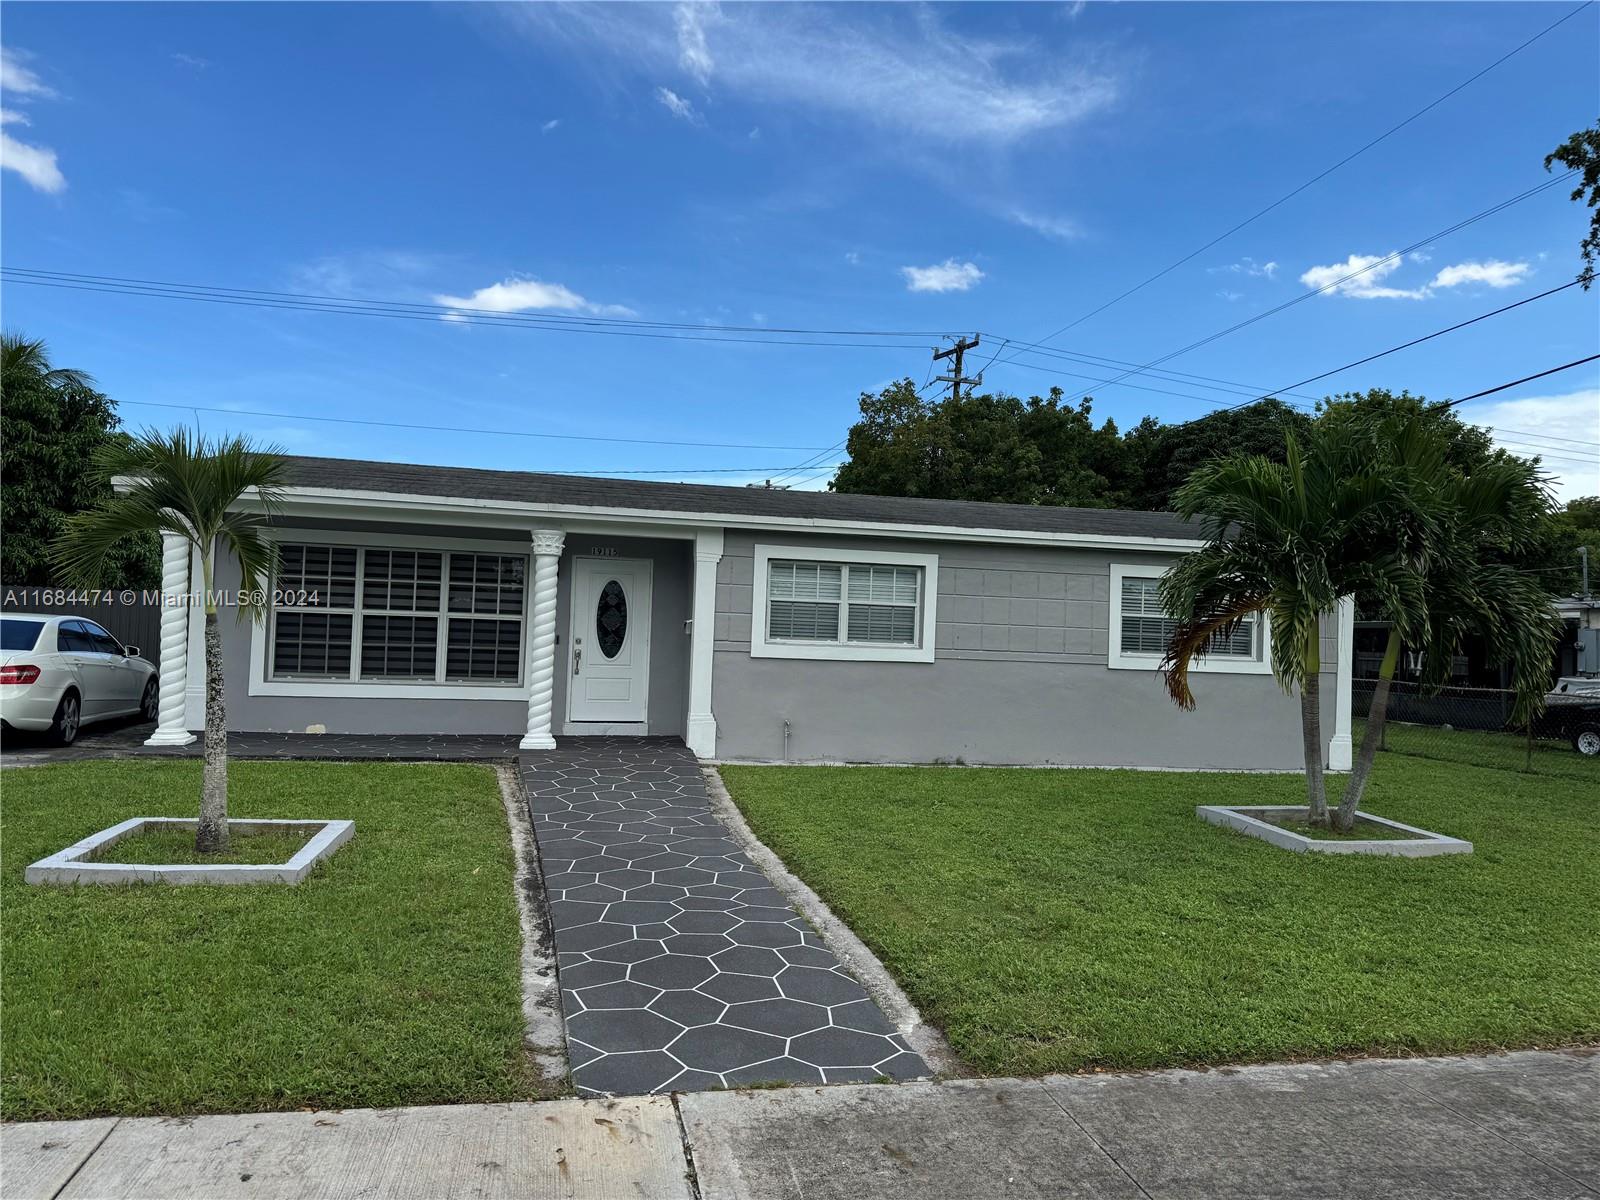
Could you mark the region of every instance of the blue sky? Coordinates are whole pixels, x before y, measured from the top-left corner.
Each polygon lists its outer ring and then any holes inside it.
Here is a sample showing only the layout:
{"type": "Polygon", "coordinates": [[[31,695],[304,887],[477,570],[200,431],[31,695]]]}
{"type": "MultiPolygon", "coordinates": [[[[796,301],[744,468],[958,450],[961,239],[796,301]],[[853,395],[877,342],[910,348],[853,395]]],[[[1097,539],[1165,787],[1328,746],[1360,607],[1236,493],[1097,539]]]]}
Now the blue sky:
{"type": "MultiPolygon", "coordinates": [[[[57,362],[90,369],[135,426],[186,421],[275,440],[294,452],[538,470],[642,471],[735,484],[782,471],[843,440],[862,392],[907,374],[922,383],[937,332],[983,331],[990,390],[1091,392],[1098,416],[1182,420],[1241,396],[1205,386],[1216,379],[1272,390],[1571,279],[1587,216],[1560,185],[1162,366],[1163,372],[1108,386],[1105,364],[1015,353],[1207,242],[1450,90],[1576,6],[1537,4],[859,6],[99,5],[5,4],[5,127],[1,248],[7,267],[576,317],[778,329],[928,331],[859,345],[763,345],[491,327],[437,312],[405,321],[3,284],[5,326],[48,339],[57,362]],[[744,443],[777,449],[591,442],[313,423],[312,415],[657,441],[744,443]],[[143,407],[138,402],[229,409],[227,414],[143,407]]],[[[1074,355],[1146,364],[1545,182],[1543,154],[1595,118],[1600,84],[1600,6],[1592,5],[1382,143],[1172,273],[1049,343],[1074,355]]],[[[1600,292],[1572,290],[1318,384],[1307,393],[1379,386],[1458,397],[1596,352],[1600,292]]],[[[1464,407],[1521,452],[1543,448],[1566,496],[1600,491],[1600,372],[1591,364],[1464,407]]]]}

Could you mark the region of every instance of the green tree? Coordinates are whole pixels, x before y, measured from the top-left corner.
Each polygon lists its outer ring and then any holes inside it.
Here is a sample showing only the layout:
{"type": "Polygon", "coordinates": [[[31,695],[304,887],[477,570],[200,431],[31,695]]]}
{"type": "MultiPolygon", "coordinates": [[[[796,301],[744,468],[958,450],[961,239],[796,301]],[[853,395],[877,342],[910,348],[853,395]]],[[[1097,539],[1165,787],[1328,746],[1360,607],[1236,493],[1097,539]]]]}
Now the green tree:
{"type": "Polygon", "coordinates": [[[1511,667],[1515,720],[1531,721],[1547,688],[1556,625],[1551,596],[1541,573],[1515,564],[1528,549],[1542,544],[1549,520],[1550,499],[1537,464],[1496,450],[1467,468],[1451,460],[1458,445],[1454,412],[1441,406],[1420,409],[1401,403],[1387,413],[1372,405],[1335,407],[1321,417],[1322,422],[1378,423],[1385,432],[1373,447],[1404,517],[1373,551],[1387,569],[1371,571],[1356,593],[1358,608],[1389,621],[1389,632],[1363,735],[1334,823],[1341,830],[1351,829],[1382,741],[1390,691],[1403,643],[1421,649],[1423,687],[1436,689],[1448,682],[1450,661],[1469,634],[1480,638],[1489,662],[1511,667]]]}
{"type": "Polygon", "coordinates": [[[266,525],[280,507],[286,463],[275,448],[257,449],[241,436],[212,442],[181,429],[167,435],[151,432],[139,438],[108,442],[99,449],[93,463],[94,475],[106,488],[105,498],[93,508],[72,515],[54,549],[54,561],[70,584],[101,578],[112,550],[129,535],[175,533],[187,539],[199,554],[203,585],[206,705],[203,781],[196,845],[199,854],[219,854],[228,848],[227,739],[223,665],[214,580],[218,553],[231,555],[240,567],[241,601],[237,616],[259,621],[266,615],[262,595],[272,574],[276,553],[266,525]],[[112,479],[126,480],[119,491],[110,489],[112,479]],[[251,512],[240,505],[247,500],[256,506],[251,512]]]}
{"type": "Polygon", "coordinates": [[[1196,468],[1218,457],[1234,454],[1258,455],[1273,461],[1282,462],[1288,433],[1303,438],[1312,420],[1308,415],[1273,397],[1233,409],[1221,409],[1180,424],[1163,425],[1149,417],[1129,432],[1126,439],[1139,479],[1130,496],[1134,507],[1161,511],[1171,508],[1174,496],[1196,468]]]}
{"type": "Polygon", "coordinates": [[[851,427],[847,440],[848,460],[830,485],[839,492],[1048,505],[1107,506],[1126,503],[1133,476],[1126,449],[1113,422],[1094,425],[1091,399],[1067,402],[1061,389],[1025,399],[998,393],[922,399],[910,379],[903,379],[875,394],[860,396],[861,419],[851,427]]]}
{"type": "Polygon", "coordinates": [[[1567,594],[1578,595],[1582,585],[1580,547],[1588,547],[1589,585],[1592,592],[1600,580],[1600,495],[1573,499],[1550,520],[1548,540],[1539,548],[1539,560],[1548,566],[1545,572],[1546,581],[1553,590],[1567,594]]]}
{"type": "MultiPolygon", "coordinates": [[[[0,545],[0,580],[13,585],[47,585],[57,582],[50,571],[49,548],[70,514],[103,501],[108,487],[93,477],[90,464],[97,450],[123,436],[113,402],[94,388],[92,378],[80,371],[52,366],[45,343],[8,332],[0,337],[0,451],[3,455],[0,486],[5,535],[0,545]]],[[[142,532],[115,546],[106,558],[102,575],[88,582],[91,587],[154,587],[159,579],[159,538],[142,532]]]]}
{"type": "Polygon", "coordinates": [[[1162,579],[1163,606],[1177,621],[1161,665],[1169,694],[1184,709],[1195,707],[1188,671],[1214,637],[1231,635],[1245,619],[1259,613],[1270,625],[1273,672],[1286,691],[1299,688],[1309,821],[1314,827],[1329,825],[1323,758],[1320,689],[1322,623],[1341,597],[1360,591],[1403,588],[1410,582],[1395,550],[1417,540],[1411,507],[1378,450],[1398,433],[1367,420],[1315,422],[1302,439],[1288,433],[1282,463],[1260,455],[1233,455],[1199,466],[1174,496],[1177,511],[1200,524],[1205,541],[1201,549],[1182,557],[1162,579]]]}
{"type": "Polygon", "coordinates": [[[1544,158],[1547,171],[1557,162],[1581,173],[1579,182],[1569,197],[1575,201],[1584,200],[1591,211],[1589,229],[1580,246],[1580,254],[1584,265],[1578,277],[1586,291],[1592,285],[1596,272],[1596,256],[1600,254],[1600,120],[1592,127],[1576,132],[1565,142],[1544,158]]]}

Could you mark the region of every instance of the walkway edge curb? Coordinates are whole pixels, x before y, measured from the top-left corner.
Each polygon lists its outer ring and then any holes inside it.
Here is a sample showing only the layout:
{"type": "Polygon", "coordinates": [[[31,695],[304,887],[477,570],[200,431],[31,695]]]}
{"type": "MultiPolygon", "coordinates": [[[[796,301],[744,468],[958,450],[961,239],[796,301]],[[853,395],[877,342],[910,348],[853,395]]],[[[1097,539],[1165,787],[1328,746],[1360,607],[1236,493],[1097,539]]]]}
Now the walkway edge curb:
{"type": "Polygon", "coordinates": [[[925,1021],[919,1011],[878,958],[803,880],[790,871],[780,858],[755,836],[731,796],[715,766],[701,765],[714,815],[723,822],[736,842],[813,927],[836,956],[858,980],[911,1047],[941,1077],[969,1075],[940,1031],[925,1021]]]}
{"type": "Polygon", "coordinates": [[[521,932],[520,979],[524,1025],[523,1046],[543,1084],[557,1093],[566,1089],[569,1077],[565,1024],[560,999],[553,937],[546,916],[542,874],[538,865],[536,840],[518,770],[512,765],[495,767],[499,791],[508,821],[514,861],[514,891],[521,932]]]}

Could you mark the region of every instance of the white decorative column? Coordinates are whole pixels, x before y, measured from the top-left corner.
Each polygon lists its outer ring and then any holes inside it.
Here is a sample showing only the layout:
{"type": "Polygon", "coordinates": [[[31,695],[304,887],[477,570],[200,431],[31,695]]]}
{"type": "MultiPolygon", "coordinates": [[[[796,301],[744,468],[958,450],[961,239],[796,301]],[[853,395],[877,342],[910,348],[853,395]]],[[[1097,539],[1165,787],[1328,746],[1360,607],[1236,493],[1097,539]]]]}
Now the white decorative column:
{"type": "Polygon", "coordinates": [[[195,737],[187,728],[187,694],[189,648],[190,576],[191,547],[187,538],[175,532],[162,532],[162,606],[160,626],[158,727],[144,744],[154,746],[182,746],[193,742],[195,737]]]}
{"type": "Polygon", "coordinates": [[[715,757],[717,728],[712,708],[713,651],[715,631],[717,572],[724,547],[724,531],[720,528],[700,530],[696,532],[690,654],[690,690],[685,738],[688,748],[699,758],[715,757]]]}
{"type": "Polygon", "coordinates": [[[206,683],[203,597],[196,598],[193,593],[198,592],[203,585],[204,573],[198,548],[191,545],[189,573],[188,577],[191,582],[191,597],[188,602],[191,612],[198,605],[199,619],[187,620],[188,636],[185,700],[185,725],[190,731],[203,731],[206,723],[206,683]]]}
{"type": "Polygon", "coordinates": [[[1327,763],[1328,770],[1349,771],[1353,763],[1352,728],[1353,677],[1354,597],[1347,596],[1340,599],[1337,608],[1337,639],[1334,734],[1329,743],[1327,763]]]}
{"type": "Polygon", "coordinates": [[[552,731],[553,690],[555,668],[557,592],[559,561],[564,545],[564,532],[555,530],[535,530],[532,534],[534,561],[532,602],[530,615],[527,658],[530,690],[526,733],[519,744],[522,749],[553,749],[556,744],[552,731]]]}

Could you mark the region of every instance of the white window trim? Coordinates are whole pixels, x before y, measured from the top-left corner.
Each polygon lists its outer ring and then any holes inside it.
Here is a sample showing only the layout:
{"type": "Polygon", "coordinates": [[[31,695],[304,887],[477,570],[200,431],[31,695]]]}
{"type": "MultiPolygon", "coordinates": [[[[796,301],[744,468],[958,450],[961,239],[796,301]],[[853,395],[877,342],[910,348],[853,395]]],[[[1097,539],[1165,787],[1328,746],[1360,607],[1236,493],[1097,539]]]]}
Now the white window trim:
{"type": "MultiPolygon", "coordinates": [[[[1162,578],[1167,568],[1157,564],[1111,563],[1109,567],[1110,580],[1108,634],[1108,667],[1112,669],[1152,671],[1159,668],[1162,656],[1158,654],[1136,654],[1121,650],[1122,584],[1125,577],[1162,578]]],[[[1271,627],[1264,614],[1258,614],[1262,651],[1259,658],[1246,659],[1229,657],[1192,660],[1190,667],[1192,672],[1232,674],[1271,674],[1271,627]]]]}
{"type": "MultiPolygon", "coordinates": [[[[938,577],[938,555],[840,548],[828,546],[799,546],[758,544],[754,546],[751,658],[766,658],[891,662],[934,662],[935,656],[936,605],[938,577]],[[920,567],[919,604],[921,611],[917,645],[907,646],[858,642],[821,643],[767,640],[769,565],[774,560],[920,567]]],[[[849,600],[841,598],[842,606],[849,600]]]]}
{"type": "MultiPolygon", "coordinates": [[[[403,550],[432,550],[513,555],[529,560],[522,615],[523,640],[519,681],[514,684],[434,683],[416,680],[273,680],[268,678],[268,656],[273,614],[251,625],[250,670],[247,694],[254,696],[309,696],[333,698],[388,699],[498,700],[526,702],[530,694],[527,649],[533,569],[527,542],[493,542],[335,531],[281,528],[271,531],[276,540],[288,543],[403,550]]],[[[359,658],[359,631],[357,627],[353,654],[359,658]]],[[[362,582],[357,578],[358,609],[362,582]]]]}

